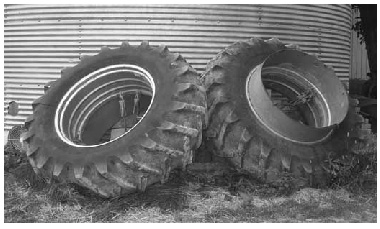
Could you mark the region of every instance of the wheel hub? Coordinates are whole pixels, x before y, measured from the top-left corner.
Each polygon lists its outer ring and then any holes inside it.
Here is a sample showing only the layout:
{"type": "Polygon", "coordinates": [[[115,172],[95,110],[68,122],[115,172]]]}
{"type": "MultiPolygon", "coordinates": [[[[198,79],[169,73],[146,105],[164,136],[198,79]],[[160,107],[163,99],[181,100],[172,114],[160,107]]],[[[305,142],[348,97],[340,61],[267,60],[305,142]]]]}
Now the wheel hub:
{"type": "Polygon", "coordinates": [[[247,78],[246,85],[246,96],[253,113],[263,125],[266,128],[275,134],[281,137],[294,142],[306,144],[311,144],[325,140],[332,132],[335,125],[340,123],[345,117],[348,110],[348,98],[345,89],[338,79],[334,76],[334,72],[326,67],[314,57],[299,51],[293,50],[282,50],[271,55],[262,63],[252,70],[247,78]],[[311,114],[314,118],[314,123],[307,125],[291,118],[273,104],[273,102],[268,94],[264,85],[275,87],[283,92],[288,91],[288,95],[292,94],[297,99],[292,102],[297,103],[306,104],[311,114]]]}

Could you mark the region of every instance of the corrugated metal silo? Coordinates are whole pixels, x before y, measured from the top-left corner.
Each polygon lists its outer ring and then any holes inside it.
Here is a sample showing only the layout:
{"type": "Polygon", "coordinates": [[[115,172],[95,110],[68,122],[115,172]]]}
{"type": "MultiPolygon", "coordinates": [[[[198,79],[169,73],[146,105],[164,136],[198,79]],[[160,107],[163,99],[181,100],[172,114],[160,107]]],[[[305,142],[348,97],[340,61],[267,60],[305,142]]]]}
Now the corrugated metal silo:
{"type": "Polygon", "coordinates": [[[265,38],[277,37],[284,42],[298,44],[306,52],[318,55],[322,61],[332,66],[340,79],[348,82],[350,69],[351,9],[349,5],[107,5],[5,5],[4,49],[5,113],[5,131],[11,130],[12,126],[21,124],[31,112],[31,103],[43,94],[44,84],[60,77],[60,70],[64,67],[73,66],[82,54],[95,55],[101,46],[118,47],[124,39],[138,45],[142,40],[149,40],[151,45],[166,44],[172,52],[179,52],[200,72],[204,69],[205,65],[218,51],[236,41],[247,39],[254,36],[265,38]],[[15,117],[8,114],[7,105],[12,101],[19,103],[19,112],[15,117]]]}

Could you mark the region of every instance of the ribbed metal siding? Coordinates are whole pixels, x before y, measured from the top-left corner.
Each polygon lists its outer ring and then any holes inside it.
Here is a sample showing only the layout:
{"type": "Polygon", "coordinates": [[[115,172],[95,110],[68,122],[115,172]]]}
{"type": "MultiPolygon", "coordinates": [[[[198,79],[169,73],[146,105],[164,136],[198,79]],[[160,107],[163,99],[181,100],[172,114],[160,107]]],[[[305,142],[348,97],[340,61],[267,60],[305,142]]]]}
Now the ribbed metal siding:
{"type": "Polygon", "coordinates": [[[127,40],[134,45],[138,44],[143,40],[149,40],[152,45],[166,44],[171,51],[179,52],[200,72],[204,69],[205,65],[218,51],[236,41],[247,39],[254,36],[265,38],[277,37],[287,43],[297,43],[305,51],[319,56],[324,62],[333,66],[338,76],[343,80],[348,80],[350,65],[351,10],[349,5],[113,5],[109,6],[99,5],[5,5],[4,47],[5,51],[5,106],[11,101],[17,101],[20,105],[19,115],[14,117],[8,115],[5,108],[5,129],[9,130],[14,124],[22,124],[27,115],[31,114],[31,102],[43,94],[43,84],[60,77],[60,70],[64,67],[74,65],[82,54],[95,55],[101,46],[118,47],[123,40],[127,40]]]}

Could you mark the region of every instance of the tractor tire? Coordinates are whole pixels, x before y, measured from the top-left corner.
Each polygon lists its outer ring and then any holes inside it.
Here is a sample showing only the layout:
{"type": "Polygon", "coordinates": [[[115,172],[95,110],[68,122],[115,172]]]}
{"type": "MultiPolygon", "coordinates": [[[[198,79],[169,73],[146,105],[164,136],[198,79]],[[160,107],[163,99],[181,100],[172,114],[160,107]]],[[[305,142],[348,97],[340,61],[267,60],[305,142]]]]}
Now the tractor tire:
{"type": "Polygon", "coordinates": [[[227,163],[241,171],[248,172],[262,179],[268,183],[275,183],[288,175],[300,186],[325,186],[328,179],[329,159],[349,152],[357,144],[365,142],[370,132],[368,121],[358,114],[357,101],[348,98],[346,91],[332,69],[323,64],[315,57],[301,52],[296,45],[285,45],[275,38],[267,40],[252,38],[250,40],[235,43],[221,51],[217,56],[208,63],[205,71],[202,75],[205,85],[207,97],[207,115],[205,137],[212,145],[212,161],[227,163]],[[275,107],[263,84],[264,80],[268,83],[273,82],[272,86],[278,86],[278,91],[290,94],[304,90],[303,84],[307,84],[315,93],[319,92],[308,109],[311,111],[306,119],[314,119],[314,126],[307,126],[288,117],[279,109],[275,107]],[[267,78],[263,80],[261,74],[265,72],[267,78]]]}
{"type": "Polygon", "coordinates": [[[178,53],[170,53],[166,46],[152,47],[145,41],[136,47],[124,42],[117,49],[102,48],[99,54],[90,57],[85,55],[75,67],[62,69],[60,80],[50,83],[45,95],[33,102],[33,113],[25,122],[27,132],[21,137],[27,149],[27,157],[35,172],[49,179],[79,184],[106,198],[115,197],[137,191],[144,191],[146,187],[154,183],[167,181],[170,171],[176,168],[185,168],[187,164],[191,163],[194,150],[200,145],[202,138],[202,127],[206,112],[206,96],[199,75],[178,53]],[[108,142],[101,143],[102,134],[120,120],[120,106],[116,98],[122,93],[132,93],[140,91],[151,96],[151,103],[145,107],[146,111],[142,119],[124,134],[108,142]]]}

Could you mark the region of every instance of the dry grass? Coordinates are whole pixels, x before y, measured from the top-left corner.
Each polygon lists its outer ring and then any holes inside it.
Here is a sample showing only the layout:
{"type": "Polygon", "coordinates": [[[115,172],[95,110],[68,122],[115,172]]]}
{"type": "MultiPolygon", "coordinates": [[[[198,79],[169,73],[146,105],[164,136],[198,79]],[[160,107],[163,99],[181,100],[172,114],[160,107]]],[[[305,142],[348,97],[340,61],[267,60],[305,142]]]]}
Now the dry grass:
{"type": "Polygon", "coordinates": [[[135,193],[124,197],[108,200],[97,197],[86,190],[73,184],[49,184],[35,176],[29,164],[24,160],[14,160],[6,165],[4,181],[5,187],[4,204],[4,222],[78,222],[150,222],[183,222],[187,223],[194,222],[377,222],[377,202],[376,183],[369,183],[365,185],[360,193],[351,193],[342,188],[321,190],[311,188],[296,190],[290,186],[274,187],[262,183],[245,175],[233,174],[229,176],[203,177],[187,174],[177,171],[172,174],[168,183],[164,185],[154,185],[150,187],[143,193],[135,193]]]}
{"type": "Polygon", "coordinates": [[[236,222],[376,222],[377,207],[376,191],[366,196],[353,196],[345,190],[328,190],[304,189],[295,192],[288,196],[279,193],[271,187],[260,184],[253,184],[252,186],[263,186],[260,190],[249,192],[243,192],[239,190],[231,191],[231,188],[195,182],[171,183],[164,185],[153,186],[144,193],[137,193],[111,200],[106,200],[84,194],[80,188],[73,185],[47,186],[41,189],[33,188],[22,182],[12,174],[6,172],[5,179],[5,222],[135,222],[236,222]]]}

